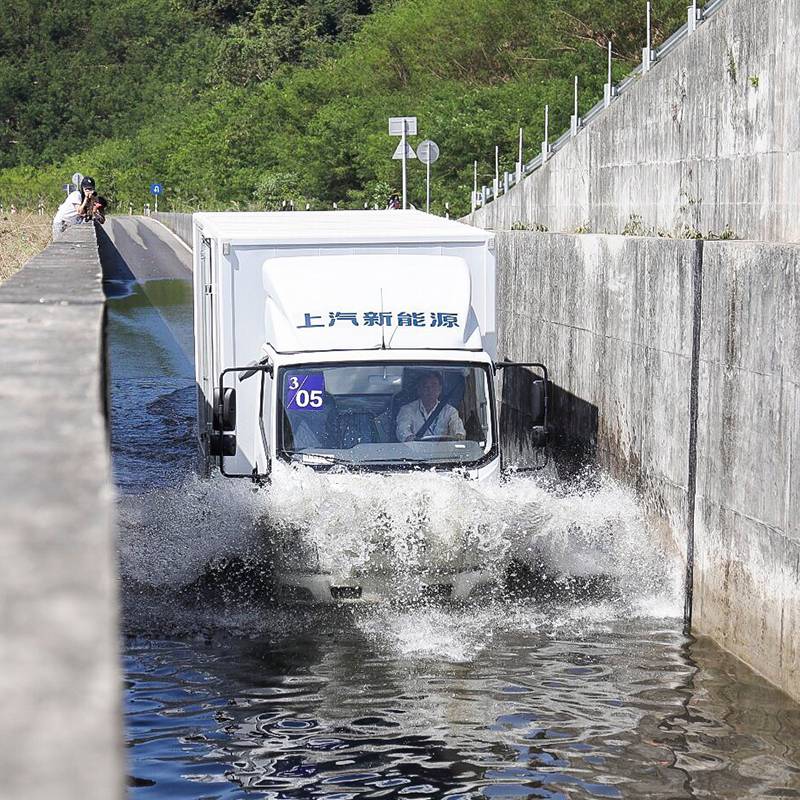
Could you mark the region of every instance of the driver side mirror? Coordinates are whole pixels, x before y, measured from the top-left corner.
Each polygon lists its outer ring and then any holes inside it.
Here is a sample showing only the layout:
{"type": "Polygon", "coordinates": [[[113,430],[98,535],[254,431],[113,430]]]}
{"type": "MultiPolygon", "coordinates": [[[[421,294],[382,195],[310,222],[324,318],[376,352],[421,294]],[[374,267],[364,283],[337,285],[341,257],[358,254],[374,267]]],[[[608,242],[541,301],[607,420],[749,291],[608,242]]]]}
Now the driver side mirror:
{"type": "Polygon", "coordinates": [[[533,382],[531,387],[530,408],[531,415],[534,420],[534,424],[530,431],[531,443],[533,447],[544,447],[547,442],[548,435],[546,423],[546,398],[547,386],[545,378],[533,382]]]}

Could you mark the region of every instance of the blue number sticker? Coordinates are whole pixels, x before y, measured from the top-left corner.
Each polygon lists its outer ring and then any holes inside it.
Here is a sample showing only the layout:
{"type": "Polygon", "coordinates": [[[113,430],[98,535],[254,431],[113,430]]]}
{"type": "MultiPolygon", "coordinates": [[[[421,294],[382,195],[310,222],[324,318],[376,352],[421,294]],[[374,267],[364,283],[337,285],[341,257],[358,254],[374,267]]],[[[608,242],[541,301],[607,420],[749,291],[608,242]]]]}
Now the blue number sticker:
{"type": "Polygon", "coordinates": [[[325,386],[324,385],[324,376],[321,372],[311,374],[287,374],[285,388],[286,408],[316,411],[323,407],[325,386]]]}

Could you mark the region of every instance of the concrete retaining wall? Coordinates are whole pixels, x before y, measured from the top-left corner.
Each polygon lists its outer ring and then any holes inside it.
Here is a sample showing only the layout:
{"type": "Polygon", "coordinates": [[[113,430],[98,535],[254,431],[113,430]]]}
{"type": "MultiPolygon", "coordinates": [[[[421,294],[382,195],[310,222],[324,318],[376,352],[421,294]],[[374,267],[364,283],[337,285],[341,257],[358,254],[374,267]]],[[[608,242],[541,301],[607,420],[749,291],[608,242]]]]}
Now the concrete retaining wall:
{"type": "Polygon", "coordinates": [[[515,222],[544,225],[552,231],[622,232],[626,225],[653,230],[675,231],[685,228],[721,233],[728,225],[738,238],[800,242],[800,80],[800,50],[795,46],[800,36],[800,0],[731,0],[623,95],[538,171],[471,217],[475,225],[508,230],[515,222]]]}
{"type": "Polygon", "coordinates": [[[542,360],[548,367],[553,385],[551,420],[557,445],[584,443],[600,464],[637,487],[653,519],[680,552],[685,552],[688,501],[689,425],[695,280],[699,255],[695,242],[612,236],[578,236],[508,232],[497,236],[499,354],[515,360],[542,360]]]}
{"type": "Polygon", "coordinates": [[[0,388],[0,437],[3,442],[0,476],[3,497],[0,536],[0,691],[3,711],[0,720],[0,797],[93,799],[123,797],[125,766],[123,760],[113,490],[104,407],[104,300],[101,269],[93,225],[75,226],[0,287],[0,388]]]}
{"type": "Polygon", "coordinates": [[[163,213],[159,212],[151,216],[164,225],[186,244],[192,248],[192,214],[188,213],[175,213],[171,212],[163,213]]]}
{"type": "Polygon", "coordinates": [[[555,438],[562,441],[582,439],[607,469],[638,487],[650,516],[681,552],[694,539],[694,632],[712,637],[793,696],[800,699],[800,527],[800,246],[729,242],[702,242],[611,236],[505,232],[498,235],[499,353],[515,360],[543,360],[552,371],[555,438]]]}
{"type": "Polygon", "coordinates": [[[795,697],[800,699],[800,246],[710,242],[704,245],[701,342],[698,386],[697,489],[695,512],[696,561],[695,582],[695,629],[712,637],[795,697]]]}

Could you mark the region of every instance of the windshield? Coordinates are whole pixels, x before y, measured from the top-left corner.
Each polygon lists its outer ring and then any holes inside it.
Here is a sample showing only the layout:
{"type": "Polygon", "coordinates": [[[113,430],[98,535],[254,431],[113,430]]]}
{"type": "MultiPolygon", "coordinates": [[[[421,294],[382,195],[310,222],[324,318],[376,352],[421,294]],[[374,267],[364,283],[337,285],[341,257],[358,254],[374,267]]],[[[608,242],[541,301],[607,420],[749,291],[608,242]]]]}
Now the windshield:
{"type": "Polygon", "coordinates": [[[310,365],[282,368],[279,372],[279,456],[310,464],[383,465],[468,464],[477,462],[489,453],[493,446],[488,373],[487,365],[389,363],[310,365]]]}

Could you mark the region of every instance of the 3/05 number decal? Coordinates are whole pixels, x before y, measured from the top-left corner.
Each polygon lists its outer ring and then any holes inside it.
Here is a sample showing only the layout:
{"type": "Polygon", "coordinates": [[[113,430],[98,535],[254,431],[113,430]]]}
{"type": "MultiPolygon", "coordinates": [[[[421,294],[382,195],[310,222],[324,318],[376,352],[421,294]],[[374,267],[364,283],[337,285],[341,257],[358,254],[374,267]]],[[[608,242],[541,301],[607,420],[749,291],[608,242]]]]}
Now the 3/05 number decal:
{"type": "Polygon", "coordinates": [[[313,374],[295,374],[287,375],[285,385],[285,405],[287,409],[317,410],[322,408],[324,403],[324,376],[321,372],[313,374]]]}
{"type": "Polygon", "coordinates": [[[318,390],[314,390],[308,391],[304,389],[298,389],[294,397],[294,404],[299,408],[304,408],[308,407],[315,408],[320,408],[323,403],[322,392],[318,390]]]}

